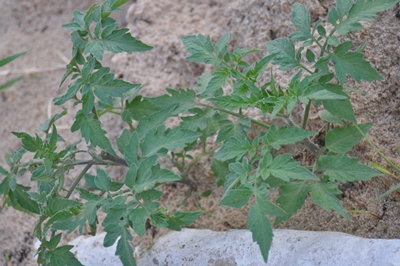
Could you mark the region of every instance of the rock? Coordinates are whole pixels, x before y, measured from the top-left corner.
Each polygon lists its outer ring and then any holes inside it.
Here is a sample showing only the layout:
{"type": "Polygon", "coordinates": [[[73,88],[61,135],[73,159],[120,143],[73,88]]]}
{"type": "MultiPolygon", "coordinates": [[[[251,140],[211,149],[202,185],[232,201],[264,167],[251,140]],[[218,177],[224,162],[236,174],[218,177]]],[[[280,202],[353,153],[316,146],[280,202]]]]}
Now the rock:
{"type": "MultiPolygon", "coordinates": [[[[160,238],[149,252],[142,255],[136,263],[141,266],[184,265],[250,265],[254,266],[265,265],[271,266],[292,265],[299,265],[306,266],[317,265],[332,266],[361,265],[365,266],[372,265],[400,265],[400,239],[368,239],[337,232],[322,232],[287,230],[274,230],[274,235],[272,247],[270,251],[268,264],[264,264],[258,245],[252,241],[251,233],[246,230],[235,230],[224,232],[216,232],[209,230],[184,229],[180,232],[172,232],[160,238]]],[[[94,237],[80,237],[71,242],[75,246],[72,250],[80,261],[86,266],[103,265],[122,265],[115,253],[116,245],[106,249],[102,245],[105,233],[94,237]]]]}
{"type": "Polygon", "coordinates": [[[117,241],[113,246],[106,248],[103,245],[103,241],[105,237],[106,233],[102,233],[95,236],[85,237],[86,236],[81,236],[75,239],[68,244],[75,246],[71,251],[83,265],[88,266],[110,265],[117,266],[123,266],[118,256],[115,256],[117,241]]]}

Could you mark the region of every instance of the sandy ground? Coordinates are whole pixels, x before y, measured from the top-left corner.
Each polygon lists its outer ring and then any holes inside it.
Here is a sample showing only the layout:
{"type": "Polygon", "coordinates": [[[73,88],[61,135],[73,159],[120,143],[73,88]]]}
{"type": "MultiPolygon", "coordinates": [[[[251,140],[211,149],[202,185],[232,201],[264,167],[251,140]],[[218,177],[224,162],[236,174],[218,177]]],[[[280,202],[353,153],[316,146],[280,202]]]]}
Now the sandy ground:
{"type": "MultiPolygon", "coordinates": [[[[178,36],[199,33],[210,35],[215,40],[229,30],[232,37],[231,44],[241,47],[265,48],[265,41],[285,36],[293,31],[289,20],[293,1],[261,0],[239,1],[209,0],[168,0],[164,1],[150,0],[131,1],[132,6],[119,13],[117,19],[120,23],[127,24],[134,36],[154,46],[154,50],[141,54],[127,55],[123,54],[115,56],[109,61],[116,74],[122,74],[127,81],[138,83],[150,82],[144,90],[143,95],[159,95],[166,87],[177,88],[194,86],[196,78],[206,70],[204,66],[184,61],[186,54],[178,36]]],[[[54,109],[48,102],[56,93],[56,89],[63,73],[63,66],[70,53],[69,33],[60,26],[70,20],[73,10],[88,8],[95,0],[19,0],[1,0],[0,11],[0,58],[30,48],[30,52],[0,71],[9,70],[14,74],[0,76],[0,82],[22,72],[26,78],[10,89],[0,93],[0,150],[2,154],[18,148],[20,141],[9,132],[16,131],[37,132],[39,126],[54,109]]],[[[384,77],[384,81],[349,85],[364,92],[365,96],[353,95],[353,99],[360,122],[371,121],[375,123],[370,132],[371,139],[391,158],[400,166],[396,152],[400,138],[400,35],[398,31],[400,20],[396,15],[400,11],[398,6],[379,15],[376,22],[364,24],[366,29],[351,36],[355,43],[367,40],[366,56],[384,77]]],[[[281,225],[280,228],[339,231],[369,238],[400,238],[400,195],[395,194],[384,200],[374,203],[374,199],[396,183],[389,177],[379,177],[366,182],[357,182],[344,185],[342,203],[348,211],[355,209],[373,213],[380,217],[366,214],[351,214],[353,220],[347,221],[335,214],[323,211],[310,201],[289,221],[281,225]]],[[[247,207],[238,210],[224,207],[218,205],[222,190],[216,187],[209,167],[210,161],[205,158],[191,173],[190,177],[199,183],[198,189],[189,198],[189,188],[181,184],[163,185],[163,204],[172,209],[177,207],[186,210],[204,209],[205,213],[192,227],[215,230],[226,230],[246,227],[247,207]],[[210,189],[214,190],[209,197],[200,197],[201,193],[210,189]]],[[[0,265],[33,265],[32,231],[35,221],[34,217],[6,208],[0,211],[0,265]]],[[[310,7],[313,21],[326,15],[327,8],[333,1],[302,0],[310,7]]],[[[380,162],[378,156],[363,142],[352,153],[366,163],[371,161],[380,162]]],[[[157,230],[134,242],[145,247],[157,239],[166,230],[157,230]]],[[[121,126],[117,122],[109,120],[106,127],[112,129],[110,136],[118,136],[121,126]]],[[[77,138],[65,130],[61,130],[64,138],[77,138]]],[[[318,130],[318,123],[311,121],[311,130],[318,130]]],[[[30,184],[28,178],[21,178],[20,182],[30,184]]],[[[297,156],[308,156],[299,150],[297,156]]],[[[4,164],[4,159],[0,157],[0,163],[4,164]]],[[[286,81],[283,74],[279,79],[286,81]]],[[[72,121],[67,118],[66,125],[72,121]]]]}

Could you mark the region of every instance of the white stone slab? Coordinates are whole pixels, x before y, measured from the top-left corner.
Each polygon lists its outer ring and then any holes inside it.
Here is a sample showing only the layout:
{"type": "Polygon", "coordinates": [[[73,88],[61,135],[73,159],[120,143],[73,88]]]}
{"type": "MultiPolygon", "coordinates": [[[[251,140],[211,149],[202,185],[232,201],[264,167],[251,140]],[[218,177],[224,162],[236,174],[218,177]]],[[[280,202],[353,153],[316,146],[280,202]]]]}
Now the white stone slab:
{"type": "MultiPolygon", "coordinates": [[[[318,265],[327,266],[400,266],[400,240],[370,239],[361,238],[339,232],[322,232],[287,230],[274,230],[274,235],[272,247],[270,251],[268,264],[264,263],[260,253],[258,245],[254,243],[250,232],[246,230],[234,230],[226,232],[215,232],[208,230],[184,229],[180,232],[172,232],[160,238],[150,251],[142,256],[138,261],[138,266],[167,266],[192,265],[196,266],[211,265],[228,266],[232,265],[245,266],[258,266],[262,265],[275,266],[314,266],[318,265]]],[[[105,233],[94,237],[80,237],[71,242],[75,246],[72,251],[76,254],[78,259],[86,266],[111,265],[122,265],[118,257],[114,255],[116,246],[105,249],[102,245],[105,233]]]]}

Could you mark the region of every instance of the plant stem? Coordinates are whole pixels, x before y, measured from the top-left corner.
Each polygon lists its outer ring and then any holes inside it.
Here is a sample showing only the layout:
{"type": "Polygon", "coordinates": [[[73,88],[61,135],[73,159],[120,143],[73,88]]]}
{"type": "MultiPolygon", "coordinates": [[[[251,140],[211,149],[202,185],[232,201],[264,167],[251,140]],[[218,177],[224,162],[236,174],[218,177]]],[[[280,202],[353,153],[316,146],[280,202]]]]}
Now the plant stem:
{"type": "Polygon", "coordinates": [[[74,190],[81,180],[82,178],[87,172],[96,162],[93,160],[92,160],[88,162],[88,163],[79,175],[75,180],[71,186],[65,198],[69,198],[74,190]]]}
{"type": "Polygon", "coordinates": [[[306,106],[304,113],[302,124],[302,127],[305,131],[307,124],[309,115],[311,104],[311,99],[306,106]]]}

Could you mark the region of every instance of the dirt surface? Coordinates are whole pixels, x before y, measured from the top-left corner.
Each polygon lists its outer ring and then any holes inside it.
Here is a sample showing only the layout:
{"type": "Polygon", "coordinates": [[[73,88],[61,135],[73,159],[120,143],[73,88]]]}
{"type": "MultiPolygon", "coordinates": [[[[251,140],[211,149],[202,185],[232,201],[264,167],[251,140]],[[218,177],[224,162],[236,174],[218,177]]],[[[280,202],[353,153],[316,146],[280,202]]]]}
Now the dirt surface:
{"type": "MultiPolygon", "coordinates": [[[[138,83],[150,83],[143,91],[144,95],[160,95],[166,87],[183,88],[194,86],[196,77],[208,69],[202,65],[188,62],[184,59],[186,54],[178,36],[199,33],[210,35],[214,41],[229,30],[232,38],[231,44],[241,47],[265,48],[265,42],[291,33],[293,29],[290,23],[291,7],[295,1],[273,1],[173,0],[136,0],[116,17],[120,23],[127,24],[134,36],[153,46],[153,50],[145,53],[129,55],[123,54],[114,56],[109,62],[117,75],[122,74],[127,81],[138,83]]],[[[17,149],[20,141],[9,132],[14,131],[24,131],[33,134],[48,116],[56,111],[48,101],[54,96],[70,53],[69,33],[60,26],[70,21],[73,9],[87,9],[95,0],[19,0],[2,0],[0,22],[0,58],[25,50],[30,49],[27,54],[0,70],[0,83],[8,78],[22,74],[26,78],[10,89],[0,93],[0,112],[2,116],[0,131],[0,150],[2,154],[17,149]],[[9,70],[11,74],[6,75],[5,70],[9,70]]],[[[396,152],[400,138],[400,52],[399,11],[399,6],[381,14],[374,23],[365,23],[365,30],[350,36],[356,44],[367,40],[365,55],[384,77],[384,81],[356,84],[348,82],[348,86],[362,91],[365,95],[352,95],[359,122],[372,121],[374,125],[370,132],[371,139],[379,146],[382,151],[400,165],[396,152]]],[[[280,228],[339,231],[369,238],[400,238],[400,195],[395,193],[385,200],[374,202],[374,199],[396,183],[390,177],[379,177],[366,182],[356,182],[343,185],[342,203],[347,210],[361,210],[375,215],[351,213],[352,221],[347,221],[335,214],[323,211],[310,201],[289,221],[282,224],[280,228]]],[[[190,194],[189,188],[183,184],[163,185],[163,204],[172,210],[177,207],[182,210],[202,209],[206,213],[192,226],[216,230],[247,228],[247,208],[233,209],[219,206],[218,202],[222,192],[221,187],[216,189],[210,168],[210,161],[205,159],[191,172],[190,177],[199,183],[197,191],[190,194]],[[210,189],[212,193],[207,197],[201,197],[202,193],[210,189]]],[[[36,218],[5,207],[0,213],[0,265],[34,265],[32,231],[36,218]]],[[[310,7],[313,21],[326,15],[328,6],[334,1],[302,0],[310,7]]],[[[365,163],[382,161],[363,141],[352,153],[365,163]]],[[[135,243],[145,248],[166,231],[158,229],[141,238],[136,238],[135,243]]],[[[110,138],[118,136],[122,126],[110,119],[104,122],[111,131],[110,138]]],[[[66,128],[58,132],[67,140],[76,138],[66,128]]],[[[308,158],[304,151],[297,150],[295,156],[308,158]]],[[[310,130],[318,130],[318,123],[311,121],[310,130]]],[[[62,123],[67,127],[72,121],[72,117],[67,117],[62,123]]],[[[29,178],[23,177],[19,181],[29,185],[29,178]]],[[[285,72],[278,79],[285,83],[285,72]]],[[[4,159],[0,157],[0,163],[4,166],[4,159]]]]}

